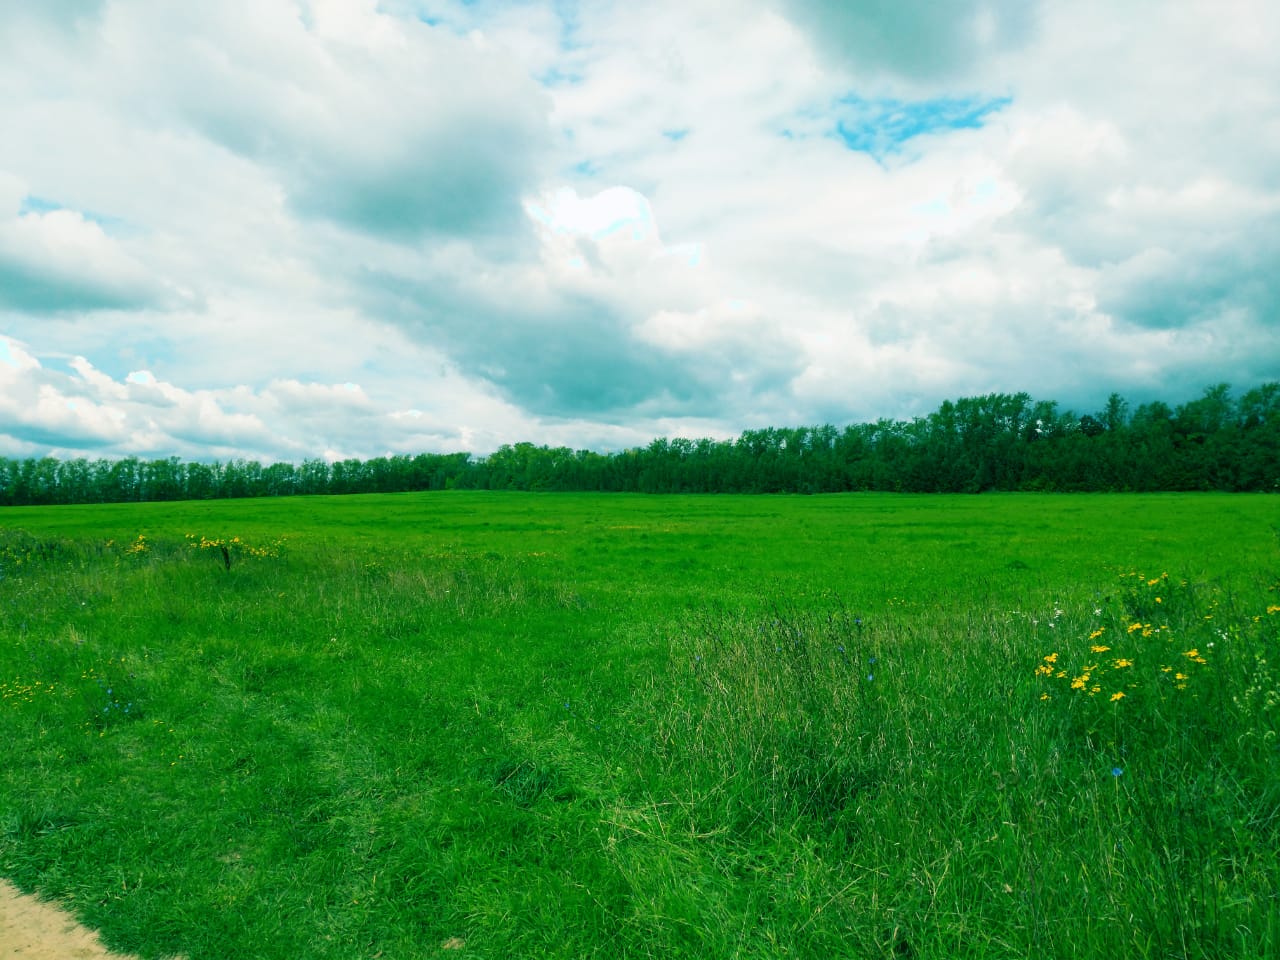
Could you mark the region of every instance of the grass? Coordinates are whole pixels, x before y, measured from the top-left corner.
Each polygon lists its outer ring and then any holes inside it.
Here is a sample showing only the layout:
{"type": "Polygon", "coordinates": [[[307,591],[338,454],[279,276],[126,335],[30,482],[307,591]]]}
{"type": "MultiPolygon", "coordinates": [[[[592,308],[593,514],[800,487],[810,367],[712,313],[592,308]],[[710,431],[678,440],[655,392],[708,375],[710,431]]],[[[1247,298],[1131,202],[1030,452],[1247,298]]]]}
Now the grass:
{"type": "Polygon", "coordinates": [[[0,727],[11,760],[0,771],[0,873],[27,889],[67,899],[112,947],[151,957],[813,957],[1280,956],[1280,569],[1274,497],[1230,496],[704,498],[450,494],[11,509],[0,515],[0,727]]]}

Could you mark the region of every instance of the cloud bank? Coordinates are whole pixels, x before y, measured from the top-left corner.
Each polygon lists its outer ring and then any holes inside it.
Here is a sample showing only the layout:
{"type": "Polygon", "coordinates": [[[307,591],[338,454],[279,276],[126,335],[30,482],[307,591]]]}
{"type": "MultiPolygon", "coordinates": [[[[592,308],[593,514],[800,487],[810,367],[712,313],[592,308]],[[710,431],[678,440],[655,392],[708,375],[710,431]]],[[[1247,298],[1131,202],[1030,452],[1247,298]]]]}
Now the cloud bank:
{"type": "Polygon", "coordinates": [[[519,441],[614,449],[661,435],[726,436],[754,426],[910,417],[954,396],[1023,390],[1090,412],[1110,393],[1180,401],[1221,380],[1242,390],[1280,375],[1280,64],[1280,12],[1260,0],[1166,6],[990,0],[853,4],[804,0],[632,5],[607,0],[470,4],[455,0],[260,0],[180,6],[157,0],[24,4],[0,11],[0,124],[0,454],[289,459],[492,448],[519,441]]]}

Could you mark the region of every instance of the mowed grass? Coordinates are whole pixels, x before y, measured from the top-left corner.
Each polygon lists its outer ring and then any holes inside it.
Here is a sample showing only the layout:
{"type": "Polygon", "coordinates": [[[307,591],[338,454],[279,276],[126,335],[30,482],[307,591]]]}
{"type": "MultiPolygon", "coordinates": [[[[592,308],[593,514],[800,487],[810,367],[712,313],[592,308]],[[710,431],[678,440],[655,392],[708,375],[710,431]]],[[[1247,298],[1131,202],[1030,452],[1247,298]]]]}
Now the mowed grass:
{"type": "Polygon", "coordinates": [[[1260,957],[1280,955],[1280,501],[1268,496],[668,497],[448,494],[9,509],[0,520],[0,876],[70,904],[113,947],[151,958],[686,957],[1260,957]]]}

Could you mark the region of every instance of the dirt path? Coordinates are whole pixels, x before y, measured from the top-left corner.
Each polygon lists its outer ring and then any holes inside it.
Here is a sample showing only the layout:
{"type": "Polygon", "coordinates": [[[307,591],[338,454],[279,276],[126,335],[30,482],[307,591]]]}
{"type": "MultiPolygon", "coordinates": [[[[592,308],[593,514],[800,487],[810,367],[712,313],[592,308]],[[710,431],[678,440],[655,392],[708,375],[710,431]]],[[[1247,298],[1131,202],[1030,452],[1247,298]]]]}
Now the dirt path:
{"type": "Polygon", "coordinates": [[[24,894],[7,882],[0,880],[0,958],[19,960],[129,960],[121,955],[109,952],[102,946],[94,932],[78,924],[70,913],[54,905],[24,894]]]}

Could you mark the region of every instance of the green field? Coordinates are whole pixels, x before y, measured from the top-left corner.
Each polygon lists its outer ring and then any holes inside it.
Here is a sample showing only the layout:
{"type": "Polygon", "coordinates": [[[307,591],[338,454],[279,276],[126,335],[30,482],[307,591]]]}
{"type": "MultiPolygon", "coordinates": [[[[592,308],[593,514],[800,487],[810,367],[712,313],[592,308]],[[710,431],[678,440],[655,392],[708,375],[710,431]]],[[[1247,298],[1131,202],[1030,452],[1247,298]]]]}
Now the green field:
{"type": "Polygon", "coordinates": [[[671,497],[454,493],[8,509],[0,520],[0,877],[70,904],[113,947],[151,958],[686,957],[1280,957],[1280,499],[1270,495],[671,497]]]}

